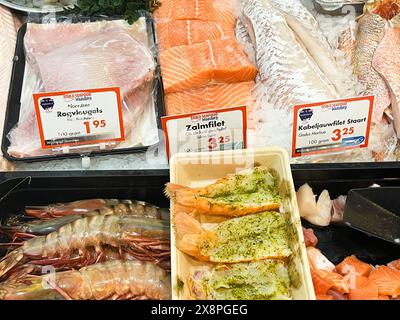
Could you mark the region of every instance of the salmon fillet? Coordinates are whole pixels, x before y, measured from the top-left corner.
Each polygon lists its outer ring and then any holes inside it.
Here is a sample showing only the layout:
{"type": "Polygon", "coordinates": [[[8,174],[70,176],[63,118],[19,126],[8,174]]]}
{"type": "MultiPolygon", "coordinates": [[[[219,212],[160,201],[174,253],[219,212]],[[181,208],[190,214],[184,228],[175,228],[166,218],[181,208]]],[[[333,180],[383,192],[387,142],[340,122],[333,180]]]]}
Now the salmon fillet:
{"type": "Polygon", "coordinates": [[[231,23],[196,20],[173,20],[166,22],[158,23],[156,26],[158,45],[158,49],[161,51],[173,47],[184,45],[189,45],[203,42],[207,40],[212,40],[228,38],[235,38],[235,30],[231,23]]]}
{"type": "Polygon", "coordinates": [[[231,39],[224,40],[214,40],[188,46],[179,46],[161,52],[160,57],[160,61],[164,86],[164,90],[166,94],[175,92],[184,91],[188,89],[202,87],[212,83],[234,83],[254,80],[257,73],[256,67],[250,62],[245,53],[237,42],[231,39]]]}
{"type": "Polygon", "coordinates": [[[181,92],[168,94],[166,97],[166,103],[167,115],[173,115],[196,112],[227,107],[240,106],[244,106],[253,107],[254,101],[251,93],[255,83],[253,81],[231,84],[219,84],[207,86],[200,88],[196,88],[181,92]]]}
{"type": "Polygon", "coordinates": [[[372,270],[372,266],[370,264],[360,261],[356,256],[352,255],[353,256],[346,257],[341,263],[336,266],[337,271],[342,274],[344,275],[349,274],[357,274],[363,276],[368,276],[371,270],[372,270]]]}
{"type": "Polygon", "coordinates": [[[233,4],[232,0],[161,0],[161,5],[154,14],[154,17],[157,23],[161,22],[165,22],[169,20],[199,20],[227,22],[234,26],[236,22],[236,16],[234,12],[233,4]]]}
{"type": "Polygon", "coordinates": [[[380,266],[371,272],[369,279],[375,281],[378,287],[380,295],[388,295],[394,298],[400,296],[400,271],[398,271],[386,266],[380,266]]]}
{"type": "Polygon", "coordinates": [[[349,300],[379,300],[378,287],[375,282],[364,276],[357,275],[353,275],[350,283],[349,300]]]}

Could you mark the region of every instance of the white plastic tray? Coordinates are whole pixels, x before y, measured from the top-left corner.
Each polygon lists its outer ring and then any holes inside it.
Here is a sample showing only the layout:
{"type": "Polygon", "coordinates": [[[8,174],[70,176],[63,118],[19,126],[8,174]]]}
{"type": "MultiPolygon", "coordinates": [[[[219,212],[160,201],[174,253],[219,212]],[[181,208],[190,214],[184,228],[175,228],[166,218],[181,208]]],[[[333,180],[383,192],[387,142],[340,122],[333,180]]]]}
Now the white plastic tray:
{"type": "MultiPolygon", "coordinates": [[[[218,179],[224,177],[228,174],[233,173],[256,166],[263,166],[275,169],[278,173],[281,179],[285,181],[287,191],[290,196],[282,200],[284,210],[291,213],[293,232],[296,238],[294,242],[294,253],[293,266],[299,275],[300,285],[298,288],[292,288],[292,298],[298,300],[314,300],[315,296],[303,236],[300,217],[295,196],[295,191],[287,152],[280,148],[265,148],[254,150],[242,150],[215,152],[175,154],[171,159],[170,164],[170,182],[192,187],[202,187],[214,182],[218,179]]],[[[172,297],[177,300],[190,299],[189,293],[186,285],[178,286],[178,280],[184,282],[189,276],[193,267],[205,265],[204,263],[196,261],[175,248],[175,234],[173,225],[171,222],[171,265],[172,287],[172,297]]],[[[174,213],[174,207],[171,201],[171,212],[174,213]]],[[[203,226],[207,228],[206,222],[202,220],[203,226]]]]}

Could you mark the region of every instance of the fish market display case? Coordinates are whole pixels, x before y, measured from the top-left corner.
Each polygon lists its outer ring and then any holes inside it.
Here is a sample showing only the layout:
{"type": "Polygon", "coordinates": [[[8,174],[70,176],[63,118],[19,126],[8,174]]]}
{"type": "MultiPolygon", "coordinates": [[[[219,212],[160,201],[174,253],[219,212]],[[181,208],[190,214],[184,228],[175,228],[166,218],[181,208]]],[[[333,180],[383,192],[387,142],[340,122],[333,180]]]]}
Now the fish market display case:
{"type": "MultiPolygon", "coordinates": [[[[77,158],[95,155],[124,154],[129,153],[144,152],[150,147],[155,145],[140,145],[117,147],[110,149],[104,150],[97,148],[94,150],[90,150],[90,144],[87,149],[83,148],[81,151],[72,149],[66,153],[58,152],[53,154],[18,157],[13,155],[8,152],[11,143],[8,135],[19,123],[22,111],[22,98],[25,82],[27,59],[24,47],[24,40],[27,29],[26,23],[21,26],[18,32],[16,45],[13,64],[13,68],[9,92],[1,145],[3,155],[8,160],[19,162],[31,162],[44,161],[58,159],[64,159],[77,158]]],[[[150,48],[154,56],[155,66],[155,73],[153,89],[148,103],[154,108],[155,116],[155,129],[158,129],[158,142],[156,145],[162,141],[161,126],[161,122],[160,118],[165,115],[164,105],[163,86],[160,74],[157,54],[155,48],[155,36],[154,25],[149,15],[145,15],[145,27],[150,48]]],[[[102,21],[111,21],[114,19],[108,19],[101,17],[94,17],[87,20],[91,22],[102,21]]],[[[81,21],[72,19],[71,23],[77,23],[81,21]]],[[[62,15],[58,18],[62,23],[62,15]]]]}
{"type": "MultiPolygon", "coordinates": [[[[296,190],[305,183],[309,183],[315,194],[320,194],[324,189],[328,190],[332,199],[342,195],[347,195],[349,190],[359,188],[367,188],[374,184],[384,187],[400,187],[400,169],[389,166],[384,167],[383,163],[380,171],[373,168],[366,168],[361,165],[351,167],[342,165],[340,168],[334,168],[328,166],[310,169],[294,169],[293,174],[296,190]]],[[[332,224],[327,227],[317,227],[303,220],[303,226],[313,228],[314,232],[318,239],[318,247],[327,258],[335,264],[339,263],[346,257],[354,254],[361,260],[374,265],[381,264],[385,264],[400,257],[400,246],[371,237],[363,233],[342,225],[338,225],[332,224]]]]}
{"type": "MultiPolygon", "coordinates": [[[[52,203],[94,198],[109,198],[130,199],[146,201],[161,207],[168,208],[170,204],[164,193],[165,184],[170,180],[168,170],[148,171],[109,171],[73,172],[18,172],[0,173],[0,221],[12,215],[22,214],[26,205],[45,205],[52,203]]],[[[368,236],[362,233],[344,226],[334,225],[322,228],[313,226],[303,221],[304,226],[313,228],[319,242],[317,246],[334,264],[338,263],[348,256],[354,254],[363,261],[373,264],[385,264],[400,257],[400,247],[368,236]]],[[[381,186],[400,186],[400,168],[388,168],[379,170],[356,167],[350,168],[344,167],[337,169],[327,167],[319,168],[303,169],[294,168],[292,172],[295,188],[298,189],[302,184],[307,183],[312,187],[315,193],[319,193],[324,189],[328,190],[332,198],[342,195],[346,195],[349,189],[367,187],[375,183],[381,186]]],[[[6,252],[2,251],[0,257],[6,252]]],[[[0,241],[4,241],[0,236],[0,241]]]]}

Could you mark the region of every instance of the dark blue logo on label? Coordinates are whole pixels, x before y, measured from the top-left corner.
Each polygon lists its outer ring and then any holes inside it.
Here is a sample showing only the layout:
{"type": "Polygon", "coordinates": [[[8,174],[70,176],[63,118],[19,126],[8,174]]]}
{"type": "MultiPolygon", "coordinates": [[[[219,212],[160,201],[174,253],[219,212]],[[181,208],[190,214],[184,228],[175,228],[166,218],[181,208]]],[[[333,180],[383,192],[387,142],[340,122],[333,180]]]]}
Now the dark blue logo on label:
{"type": "Polygon", "coordinates": [[[302,109],[299,114],[301,120],[303,121],[310,120],[312,118],[313,114],[313,112],[311,108],[306,108],[308,109],[302,109]]]}
{"type": "Polygon", "coordinates": [[[356,136],[358,137],[343,138],[342,141],[342,146],[353,146],[360,145],[365,142],[365,137],[363,136],[356,136]]]}
{"type": "Polygon", "coordinates": [[[54,100],[50,98],[43,98],[42,100],[41,98],[40,104],[42,108],[46,111],[49,111],[53,109],[54,105],[54,100]]]}

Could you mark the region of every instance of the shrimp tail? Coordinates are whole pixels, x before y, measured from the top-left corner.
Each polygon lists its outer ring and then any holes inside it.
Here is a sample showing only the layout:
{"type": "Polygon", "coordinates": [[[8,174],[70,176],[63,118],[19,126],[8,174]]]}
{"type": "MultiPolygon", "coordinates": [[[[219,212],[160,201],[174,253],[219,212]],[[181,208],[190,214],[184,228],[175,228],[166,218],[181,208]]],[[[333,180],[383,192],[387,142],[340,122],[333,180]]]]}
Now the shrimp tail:
{"type": "Polygon", "coordinates": [[[188,214],[183,212],[179,212],[174,215],[174,223],[176,234],[176,245],[178,249],[187,254],[201,260],[207,261],[209,258],[203,255],[201,251],[200,244],[204,241],[208,241],[212,238],[214,234],[203,229],[199,221],[194,218],[188,214]]]}
{"type": "Polygon", "coordinates": [[[0,261],[0,278],[1,278],[17,266],[21,262],[24,257],[24,254],[22,248],[19,248],[12,251],[8,254],[2,259],[0,261]]]}

